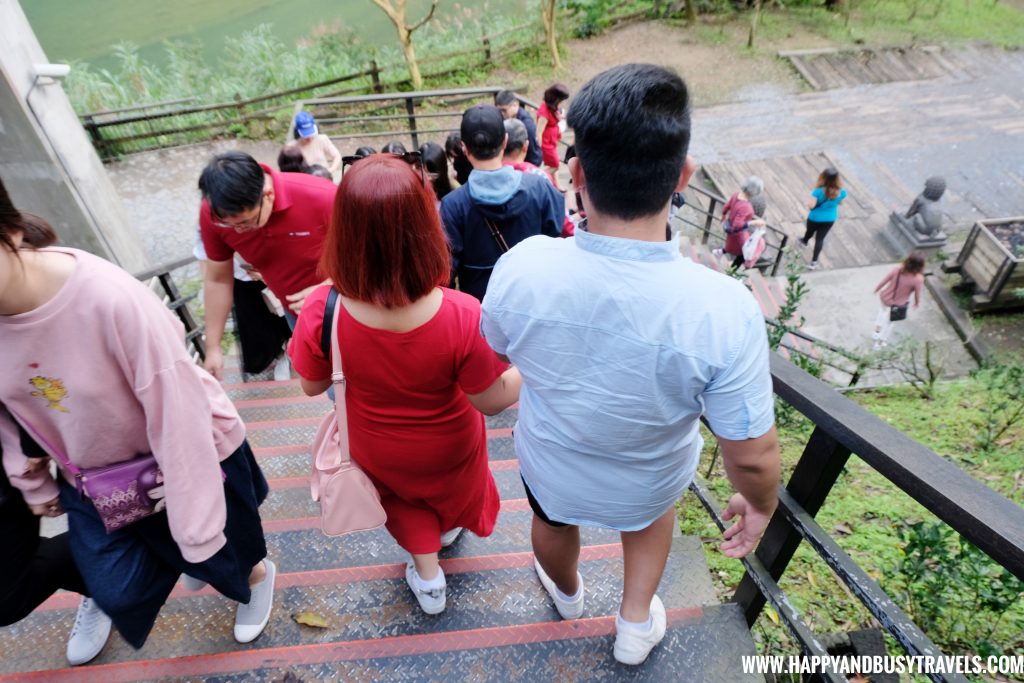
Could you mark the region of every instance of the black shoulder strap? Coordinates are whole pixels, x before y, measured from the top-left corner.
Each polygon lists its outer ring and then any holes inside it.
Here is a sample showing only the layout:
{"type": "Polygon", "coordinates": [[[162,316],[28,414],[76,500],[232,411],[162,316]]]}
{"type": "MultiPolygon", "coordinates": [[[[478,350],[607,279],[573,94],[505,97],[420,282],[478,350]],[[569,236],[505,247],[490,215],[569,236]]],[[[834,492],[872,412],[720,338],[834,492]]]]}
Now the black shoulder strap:
{"type": "Polygon", "coordinates": [[[330,344],[331,340],[331,334],[335,310],[339,293],[333,286],[330,289],[325,308],[320,344],[323,355],[326,360],[331,358],[330,344]]]}

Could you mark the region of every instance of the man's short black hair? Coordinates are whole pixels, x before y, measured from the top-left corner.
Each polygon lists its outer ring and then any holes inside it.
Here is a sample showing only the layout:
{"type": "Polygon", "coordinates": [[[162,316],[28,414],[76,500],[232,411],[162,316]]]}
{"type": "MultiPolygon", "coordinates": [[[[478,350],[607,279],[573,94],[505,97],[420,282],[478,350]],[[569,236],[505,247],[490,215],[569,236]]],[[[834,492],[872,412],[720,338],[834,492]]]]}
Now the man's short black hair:
{"type": "Polygon", "coordinates": [[[499,107],[509,105],[519,101],[517,95],[512,90],[501,90],[494,95],[494,104],[499,107]]]}
{"type": "Polygon", "coordinates": [[[625,220],[629,220],[652,215],[665,208],[678,183],[685,159],[690,138],[690,116],[687,88],[682,79],[672,71],[650,64],[628,64],[605,71],[586,83],[573,100],[568,115],[568,125],[574,130],[577,155],[584,174],[590,203],[600,212],[625,220]]]}
{"type": "Polygon", "coordinates": [[[253,157],[246,153],[234,151],[216,155],[207,165],[200,176],[198,185],[203,197],[209,204],[213,215],[224,218],[237,215],[253,209],[259,204],[264,189],[265,175],[262,168],[253,157]]]}

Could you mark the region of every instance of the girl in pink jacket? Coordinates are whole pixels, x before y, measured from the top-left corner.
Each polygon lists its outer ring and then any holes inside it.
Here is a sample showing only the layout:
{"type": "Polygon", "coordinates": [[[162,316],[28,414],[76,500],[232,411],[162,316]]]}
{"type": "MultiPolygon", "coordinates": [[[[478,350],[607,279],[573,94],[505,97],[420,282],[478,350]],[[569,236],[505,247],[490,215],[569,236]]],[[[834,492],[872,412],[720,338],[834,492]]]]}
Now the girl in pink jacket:
{"type": "Polygon", "coordinates": [[[182,325],[150,290],[125,271],[92,254],[69,248],[30,249],[24,242],[26,217],[14,207],[0,182],[0,368],[0,444],[6,473],[35,515],[55,517],[67,512],[71,551],[93,600],[134,648],[141,648],[180,574],[192,577],[194,587],[205,582],[239,603],[234,630],[236,640],[247,643],[259,635],[270,617],[275,570],[267,555],[258,508],[269,488],[245,440],[245,427],[219,383],[194,363],[186,352],[182,325]],[[22,451],[17,425],[33,436],[54,462],[68,461],[80,470],[115,465],[151,452],[161,471],[163,500],[158,512],[108,533],[91,499],[77,492],[74,475],[62,463],[55,479],[47,468],[33,466],[22,451]]]}
{"type": "Polygon", "coordinates": [[[924,281],[925,258],[921,252],[913,251],[898,265],[891,270],[874,289],[875,294],[880,292],[880,308],[872,337],[876,351],[886,345],[893,321],[893,307],[908,307],[911,295],[914,299],[913,308],[918,308],[920,301],[920,294],[924,281]]]}

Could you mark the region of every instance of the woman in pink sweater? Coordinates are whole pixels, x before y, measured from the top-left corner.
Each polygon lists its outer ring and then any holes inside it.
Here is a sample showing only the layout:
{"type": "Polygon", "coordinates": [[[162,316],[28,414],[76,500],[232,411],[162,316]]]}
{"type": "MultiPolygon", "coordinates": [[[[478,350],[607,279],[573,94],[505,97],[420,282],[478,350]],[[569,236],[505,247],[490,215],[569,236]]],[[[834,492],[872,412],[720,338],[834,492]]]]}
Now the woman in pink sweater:
{"type": "Polygon", "coordinates": [[[275,569],[267,554],[257,505],[268,495],[266,482],[245,440],[245,427],[220,385],[187,356],[181,324],[149,289],[123,270],[87,252],[65,248],[30,249],[24,241],[24,215],[17,212],[0,182],[0,391],[0,443],[5,471],[35,515],[54,517],[67,513],[72,554],[93,599],[133,647],[141,648],[180,574],[192,577],[194,586],[206,582],[239,604],[233,632],[240,643],[255,639],[268,622],[272,600],[275,569]],[[163,478],[162,510],[108,533],[92,501],[77,492],[74,475],[62,464],[56,479],[26,458],[17,432],[20,424],[56,462],[69,461],[80,470],[113,465],[152,452],[163,478]]]}
{"type": "Polygon", "coordinates": [[[921,252],[913,251],[898,265],[891,270],[874,289],[875,294],[881,292],[879,297],[881,305],[872,337],[876,351],[885,346],[892,326],[892,307],[897,306],[908,306],[912,294],[914,298],[913,309],[919,308],[920,294],[924,281],[925,258],[921,252]]]}

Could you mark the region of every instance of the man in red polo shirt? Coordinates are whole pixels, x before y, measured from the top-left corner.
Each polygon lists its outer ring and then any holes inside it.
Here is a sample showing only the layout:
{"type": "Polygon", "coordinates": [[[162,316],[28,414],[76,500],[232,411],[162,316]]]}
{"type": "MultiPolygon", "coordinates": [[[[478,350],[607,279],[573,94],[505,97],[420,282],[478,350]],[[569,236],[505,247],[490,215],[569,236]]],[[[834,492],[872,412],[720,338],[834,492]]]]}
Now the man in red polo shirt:
{"type": "Polygon", "coordinates": [[[208,260],[204,278],[207,352],[204,367],[219,380],[223,378],[222,336],[233,299],[233,258],[235,253],[259,272],[268,287],[285,305],[285,315],[292,327],[308,293],[323,281],[317,272],[323,242],[330,219],[336,187],[332,182],[312,175],[293,173],[278,173],[243,152],[227,152],[214,157],[201,174],[198,185],[203,197],[199,216],[200,232],[208,260]]]}

